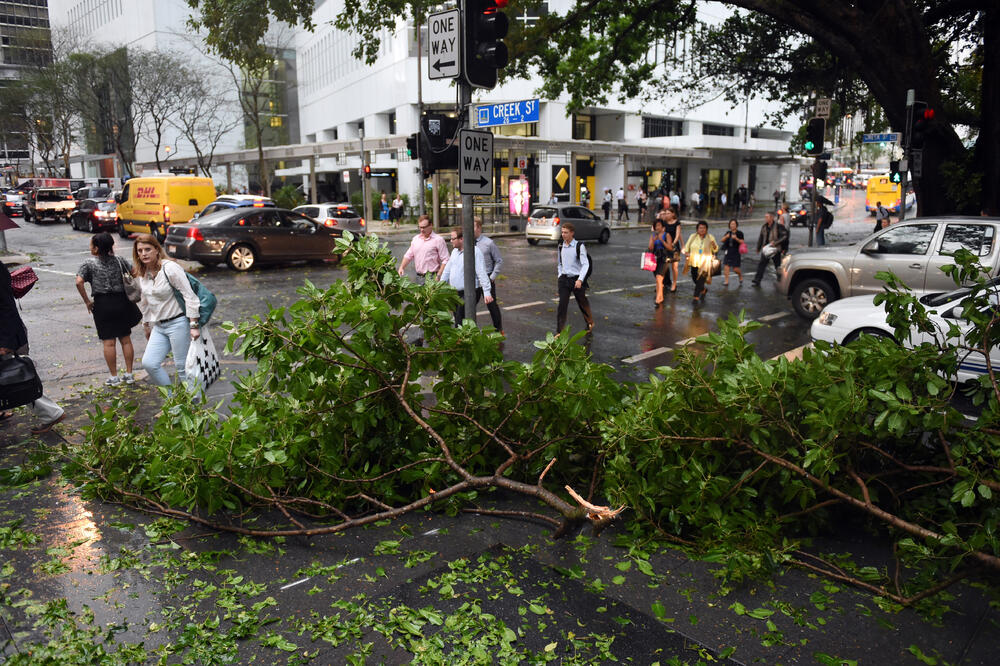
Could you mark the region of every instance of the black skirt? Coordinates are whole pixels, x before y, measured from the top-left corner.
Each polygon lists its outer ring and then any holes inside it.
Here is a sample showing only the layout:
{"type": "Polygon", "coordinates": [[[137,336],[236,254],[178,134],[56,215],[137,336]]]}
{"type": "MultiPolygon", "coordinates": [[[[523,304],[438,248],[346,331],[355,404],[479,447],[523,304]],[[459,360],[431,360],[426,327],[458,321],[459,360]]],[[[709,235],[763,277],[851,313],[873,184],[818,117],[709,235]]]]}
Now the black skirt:
{"type": "Polygon", "coordinates": [[[93,294],[93,315],[99,339],[103,340],[116,339],[130,335],[131,329],[141,321],[142,315],[136,304],[131,302],[123,292],[93,294]]]}

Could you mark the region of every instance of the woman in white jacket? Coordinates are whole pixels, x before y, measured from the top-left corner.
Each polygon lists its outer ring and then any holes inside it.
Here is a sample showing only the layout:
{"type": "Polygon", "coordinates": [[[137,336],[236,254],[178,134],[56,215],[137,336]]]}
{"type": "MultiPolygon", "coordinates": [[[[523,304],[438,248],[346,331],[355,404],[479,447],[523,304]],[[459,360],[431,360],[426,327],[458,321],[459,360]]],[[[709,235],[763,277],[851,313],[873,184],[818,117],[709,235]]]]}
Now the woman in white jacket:
{"type": "Polygon", "coordinates": [[[200,302],[193,290],[182,267],[176,262],[168,258],[156,238],[149,234],[137,234],[133,248],[134,265],[142,294],[139,304],[145,334],[148,342],[142,358],[142,366],[148,373],[152,382],[158,385],[170,385],[169,374],[161,367],[168,353],[172,352],[177,370],[178,380],[183,382],[185,378],[185,367],[190,341],[198,338],[200,334],[199,325],[200,302]],[[183,310],[178,302],[177,292],[184,302],[183,310]]]}

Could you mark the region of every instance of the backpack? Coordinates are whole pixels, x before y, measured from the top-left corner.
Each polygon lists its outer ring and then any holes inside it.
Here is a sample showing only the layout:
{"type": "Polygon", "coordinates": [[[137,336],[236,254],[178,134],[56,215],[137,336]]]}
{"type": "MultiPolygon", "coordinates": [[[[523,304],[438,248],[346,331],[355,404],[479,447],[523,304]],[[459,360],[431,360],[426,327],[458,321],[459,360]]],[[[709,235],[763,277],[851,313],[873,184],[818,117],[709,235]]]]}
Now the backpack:
{"type": "MultiPolygon", "coordinates": [[[[580,278],[582,281],[585,288],[589,285],[589,277],[593,274],[594,262],[592,256],[588,254],[588,269],[586,275],[580,278]]],[[[581,250],[584,244],[578,241],[576,248],[576,258],[579,263],[581,250]]],[[[561,256],[562,246],[560,243],[558,256],[559,258],[559,264],[561,267],[561,256]]]]}
{"type": "MultiPolygon", "coordinates": [[[[200,304],[199,313],[199,326],[204,327],[208,322],[213,313],[217,303],[217,297],[209,290],[196,278],[192,275],[185,272],[185,274],[191,287],[195,294],[199,299],[200,304]]],[[[186,306],[182,295],[177,289],[172,287],[174,292],[174,296],[182,310],[182,312],[186,312],[186,306]]]]}
{"type": "Polygon", "coordinates": [[[833,225],[832,224],[834,219],[833,215],[828,209],[824,208],[821,214],[821,221],[820,225],[821,229],[826,229],[833,225]]]}

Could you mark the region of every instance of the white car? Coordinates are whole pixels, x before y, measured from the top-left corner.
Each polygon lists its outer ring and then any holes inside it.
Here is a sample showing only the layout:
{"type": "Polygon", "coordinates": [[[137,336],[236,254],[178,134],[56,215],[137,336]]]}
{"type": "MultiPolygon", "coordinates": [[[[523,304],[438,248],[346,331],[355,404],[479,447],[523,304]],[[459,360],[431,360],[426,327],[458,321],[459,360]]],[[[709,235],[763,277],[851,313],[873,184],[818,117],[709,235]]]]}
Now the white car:
{"type": "MultiPolygon", "coordinates": [[[[884,304],[875,306],[874,302],[875,294],[841,299],[826,306],[812,324],[810,333],[813,340],[821,340],[838,344],[848,344],[863,334],[896,339],[892,328],[888,323],[884,304]]],[[[971,292],[967,287],[948,292],[927,294],[919,299],[928,311],[929,318],[936,330],[934,335],[913,330],[907,340],[900,341],[907,347],[913,348],[925,343],[953,346],[965,344],[964,335],[971,326],[962,316],[961,301],[971,292]],[[947,332],[951,323],[957,324],[962,334],[960,338],[947,338],[947,332]]],[[[961,382],[975,379],[987,373],[986,357],[981,353],[968,351],[959,357],[959,368],[955,380],[961,382]]],[[[1000,277],[992,282],[991,304],[1000,304],[1000,277]]],[[[1000,349],[991,349],[990,360],[993,367],[1000,370],[1000,349]]]]}

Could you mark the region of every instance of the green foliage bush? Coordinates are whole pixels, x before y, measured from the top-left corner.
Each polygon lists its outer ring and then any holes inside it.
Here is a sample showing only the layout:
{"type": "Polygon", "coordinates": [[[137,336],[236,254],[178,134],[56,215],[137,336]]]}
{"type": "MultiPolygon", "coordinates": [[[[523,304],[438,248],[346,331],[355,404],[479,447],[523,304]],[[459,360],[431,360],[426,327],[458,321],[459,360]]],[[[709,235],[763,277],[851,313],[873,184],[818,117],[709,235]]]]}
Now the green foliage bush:
{"type": "Polygon", "coordinates": [[[278,207],[288,209],[292,209],[305,203],[305,198],[302,192],[295,185],[284,185],[273,193],[273,199],[278,207]]]}

